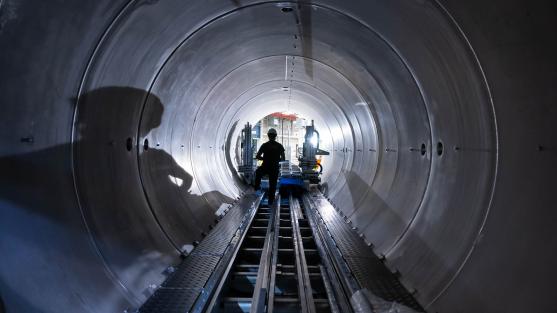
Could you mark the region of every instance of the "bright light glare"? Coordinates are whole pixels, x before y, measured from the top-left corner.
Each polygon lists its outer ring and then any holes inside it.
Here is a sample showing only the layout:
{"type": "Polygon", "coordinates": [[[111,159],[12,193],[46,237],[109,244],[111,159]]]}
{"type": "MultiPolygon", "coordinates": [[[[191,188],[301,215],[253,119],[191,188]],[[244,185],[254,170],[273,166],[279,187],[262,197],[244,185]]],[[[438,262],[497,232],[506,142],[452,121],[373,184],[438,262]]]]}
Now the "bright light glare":
{"type": "Polygon", "coordinates": [[[313,147],[317,147],[318,141],[318,137],[316,133],[313,133],[312,138],[311,136],[310,142],[313,147]]]}
{"type": "Polygon", "coordinates": [[[183,180],[179,178],[175,177],[171,175],[168,175],[169,178],[171,182],[180,187],[182,186],[183,182],[183,180]]]}
{"type": "Polygon", "coordinates": [[[329,222],[330,221],[335,217],[336,213],[333,206],[325,202],[321,202],[321,203],[325,204],[321,206],[321,208],[320,212],[322,217],[325,222],[329,222]]]}

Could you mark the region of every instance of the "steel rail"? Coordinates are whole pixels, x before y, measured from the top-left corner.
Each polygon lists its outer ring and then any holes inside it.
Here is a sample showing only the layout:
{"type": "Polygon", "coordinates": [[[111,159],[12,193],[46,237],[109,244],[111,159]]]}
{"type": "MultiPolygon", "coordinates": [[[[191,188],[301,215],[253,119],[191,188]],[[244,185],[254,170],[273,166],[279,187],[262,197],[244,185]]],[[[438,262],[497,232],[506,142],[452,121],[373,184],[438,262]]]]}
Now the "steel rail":
{"type": "Polygon", "coordinates": [[[298,290],[301,308],[303,313],[312,313],[316,312],[315,307],[315,303],[313,297],[313,292],[309,275],[301,233],[299,224],[299,220],[302,219],[298,200],[291,195],[289,197],[289,203],[291,212],[292,230],[293,241],[296,258],[296,263],[298,279],[298,290]]]}
{"type": "Polygon", "coordinates": [[[250,313],[264,313],[266,310],[266,306],[267,294],[269,293],[270,277],[269,277],[271,270],[274,244],[275,232],[276,232],[274,222],[275,212],[280,210],[280,196],[279,194],[272,206],[270,206],[271,210],[270,219],[267,227],[267,231],[265,241],[261,255],[257,278],[252,299],[252,303],[250,309],[250,313]]]}

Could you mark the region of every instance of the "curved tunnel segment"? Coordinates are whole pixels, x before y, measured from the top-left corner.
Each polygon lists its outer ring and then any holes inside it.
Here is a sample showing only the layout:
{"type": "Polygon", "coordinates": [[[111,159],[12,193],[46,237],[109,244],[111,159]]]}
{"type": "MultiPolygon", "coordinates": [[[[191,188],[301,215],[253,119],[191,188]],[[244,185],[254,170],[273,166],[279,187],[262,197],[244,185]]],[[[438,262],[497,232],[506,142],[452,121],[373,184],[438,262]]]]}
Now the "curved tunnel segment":
{"type": "Polygon", "coordinates": [[[557,262],[551,233],[554,216],[551,192],[555,187],[555,93],[550,83],[555,80],[555,41],[547,37],[547,29],[554,29],[556,9],[553,4],[512,1],[358,1],[106,1],[40,4],[7,0],[0,2],[0,54],[2,105],[1,140],[0,245],[7,253],[0,262],[0,312],[116,312],[138,308],[166,278],[168,267],[177,264],[216,225],[216,212],[235,205],[249,189],[238,177],[237,139],[245,122],[254,123],[273,112],[292,112],[314,119],[328,151],[321,190],[393,272],[400,273],[401,281],[428,312],[507,312],[546,311],[551,307],[552,282],[557,272],[532,258],[531,250],[543,264],[557,262]]]}

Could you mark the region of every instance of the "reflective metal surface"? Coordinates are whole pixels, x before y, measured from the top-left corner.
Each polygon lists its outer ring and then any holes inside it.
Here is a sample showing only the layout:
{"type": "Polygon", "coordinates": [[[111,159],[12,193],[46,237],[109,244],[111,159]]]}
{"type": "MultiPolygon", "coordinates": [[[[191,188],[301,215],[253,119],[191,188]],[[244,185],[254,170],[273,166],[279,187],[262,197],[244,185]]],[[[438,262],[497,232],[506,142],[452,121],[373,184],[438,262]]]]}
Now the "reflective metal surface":
{"type": "Polygon", "coordinates": [[[556,4],[539,1],[432,1],[326,0],[278,2],[240,0],[44,2],[0,1],[0,109],[0,248],[5,252],[0,263],[0,304],[9,312],[116,312],[138,307],[165,278],[164,268],[177,263],[179,253],[188,252],[213,224],[216,211],[232,203],[244,188],[237,176],[237,137],[246,121],[253,123],[271,112],[287,110],[315,120],[330,156],[324,157],[324,191],[393,270],[399,271],[405,284],[427,310],[435,312],[517,312],[550,310],[557,270],[554,198],[556,170],[555,41],[548,31],[555,28],[556,4]]]}

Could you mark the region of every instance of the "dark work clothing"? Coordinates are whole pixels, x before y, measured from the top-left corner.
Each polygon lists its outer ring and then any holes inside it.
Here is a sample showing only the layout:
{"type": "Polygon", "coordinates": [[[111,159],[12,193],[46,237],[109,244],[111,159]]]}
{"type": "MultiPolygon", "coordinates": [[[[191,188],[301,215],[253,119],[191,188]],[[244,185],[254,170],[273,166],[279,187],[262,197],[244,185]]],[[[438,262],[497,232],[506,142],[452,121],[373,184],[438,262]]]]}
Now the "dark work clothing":
{"type": "Polygon", "coordinates": [[[283,146],[279,143],[271,140],[261,145],[259,151],[257,152],[256,159],[263,160],[262,167],[267,167],[271,168],[274,167],[278,168],[279,162],[285,159],[285,155],[284,154],[285,150],[283,146]]]}
{"type": "Polygon", "coordinates": [[[255,178],[255,190],[259,189],[261,180],[264,175],[268,175],[269,179],[269,187],[268,196],[269,206],[274,200],[276,189],[279,172],[278,168],[274,169],[269,168],[261,166],[257,168],[255,178]]]}
{"type": "Polygon", "coordinates": [[[279,172],[279,162],[284,160],[285,158],[284,152],[285,150],[281,144],[275,141],[271,140],[262,145],[257,153],[256,158],[263,161],[262,165],[257,168],[255,178],[255,190],[259,189],[261,180],[264,175],[268,175],[269,179],[269,186],[268,199],[270,205],[274,200],[279,172]]]}

